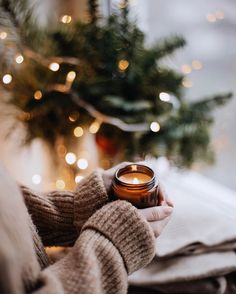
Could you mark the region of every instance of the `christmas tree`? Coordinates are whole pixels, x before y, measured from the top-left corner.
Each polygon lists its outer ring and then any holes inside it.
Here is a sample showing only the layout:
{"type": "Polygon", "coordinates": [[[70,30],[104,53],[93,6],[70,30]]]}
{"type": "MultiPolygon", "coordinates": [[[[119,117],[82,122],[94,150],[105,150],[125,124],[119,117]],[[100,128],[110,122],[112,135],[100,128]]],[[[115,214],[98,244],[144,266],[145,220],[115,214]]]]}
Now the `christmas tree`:
{"type": "Polygon", "coordinates": [[[97,144],[104,153],[115,160],[144,158],[147,154],[157,157],[165,155],[176,164],[182,166],[190,166],[195,160],[212,158],[209,129],[213,121],[212,110],[216,107],[223,104],[231,97],[230,93],[210,97],[191,102],[183,98],[183,85],[185,77],[180,73],[163,66],[162,60],[184,46],[185,42],[182,37],[176,36],[160,41],[151,47],[145,46],[145,35],[129,17],[129,8],[128,1],[122,1],[109,17],[99,16],[97,0],[88,0],[88,22],[75,21],[68,15],[62,16],[58,22],[46,28],[39,27],[35,21],[33,9],[26,0],[5,0],[0,2],[1,45],[0,50],[1,59],[0,68],[2,75],[2,86],[9,98],[8,103],[16,108],[15,118],[25,125],[27,132],[26,143],[36,138],[41,138],[56,150],[60,141],[65,147],[75,144],[87,131],[95,135],[97,144]]]}

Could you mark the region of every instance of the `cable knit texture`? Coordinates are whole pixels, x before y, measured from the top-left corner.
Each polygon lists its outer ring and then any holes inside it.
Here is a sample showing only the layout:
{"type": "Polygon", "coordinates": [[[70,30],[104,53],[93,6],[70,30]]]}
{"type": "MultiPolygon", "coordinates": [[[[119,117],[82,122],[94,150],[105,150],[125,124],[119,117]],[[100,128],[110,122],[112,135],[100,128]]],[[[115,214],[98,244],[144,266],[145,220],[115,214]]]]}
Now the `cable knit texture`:
{"type": "Polygon", "coordinates": [[[75,192],[55,191],[48,194],[38,194],[22,186],[23,199],[19,190],[0,167],[0,285],[1,294],[29,293],[66,294],[82,293],[87,294],[109,294],[123,294],[127,292],[127,275],[145,265],[154,257],[154,236],[146,221],[132,205],[124,201],[118,201],[105,205],[108,199],[102,180],[101,171],[96,171],[79,184],[75,192]],[[52,265],[50,265],[42,244],[47,245],[74,245],[65,257],[52,265]]]}

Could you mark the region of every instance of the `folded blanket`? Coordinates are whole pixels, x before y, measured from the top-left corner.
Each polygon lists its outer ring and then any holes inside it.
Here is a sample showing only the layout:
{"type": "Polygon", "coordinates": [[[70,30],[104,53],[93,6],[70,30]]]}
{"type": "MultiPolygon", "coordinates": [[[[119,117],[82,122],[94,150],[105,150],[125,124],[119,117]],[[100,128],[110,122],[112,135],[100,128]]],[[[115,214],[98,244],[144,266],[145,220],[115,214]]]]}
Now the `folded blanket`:
{"type": "Polygon", "coordinates": [[[161,180],[175,205],[173,216],[170,222],[162,234],[157,240],[156,247],[156,257],[148,267],[137,272],[130,277],[130,283],[133,285],[163,285],[168,283],[194,281],[219,276],[223,276],[231,272],[236,271],[236,255],[234,249],[236,249],[236,193],[225,187],[196,173],[192,172],[185,173],[172,170],[164,176],[160,175],[161,180]]]}

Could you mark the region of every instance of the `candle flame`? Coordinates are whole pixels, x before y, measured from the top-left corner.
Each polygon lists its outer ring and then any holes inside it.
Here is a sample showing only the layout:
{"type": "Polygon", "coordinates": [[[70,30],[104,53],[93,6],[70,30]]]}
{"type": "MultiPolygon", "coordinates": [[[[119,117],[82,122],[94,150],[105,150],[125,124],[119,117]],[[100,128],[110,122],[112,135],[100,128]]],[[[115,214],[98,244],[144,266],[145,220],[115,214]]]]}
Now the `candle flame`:
{"type": "Polygon", "coordinates": [[[138,179],[138,178],[135,177],[132,182],[134,184],[139,184],[140,183],[138,179]]]}

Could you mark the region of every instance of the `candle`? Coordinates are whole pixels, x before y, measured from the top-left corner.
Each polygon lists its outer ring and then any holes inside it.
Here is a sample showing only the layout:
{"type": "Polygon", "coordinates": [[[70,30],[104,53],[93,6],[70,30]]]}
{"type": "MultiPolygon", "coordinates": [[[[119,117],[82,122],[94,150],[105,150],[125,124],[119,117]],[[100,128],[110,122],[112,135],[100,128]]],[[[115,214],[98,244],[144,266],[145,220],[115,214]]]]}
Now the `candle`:
{"type": "Polygon", "coordinates": [[[137,207],[140,208],[155,206],[159,204],[158,197],[158,183],[155,175],[153,170],[145,165],[137,164],[130,164],[125,167],[118,170],[115,175],[112,185],[112,191],[114,199],[119,199],[128,201],[137,207]]]}

